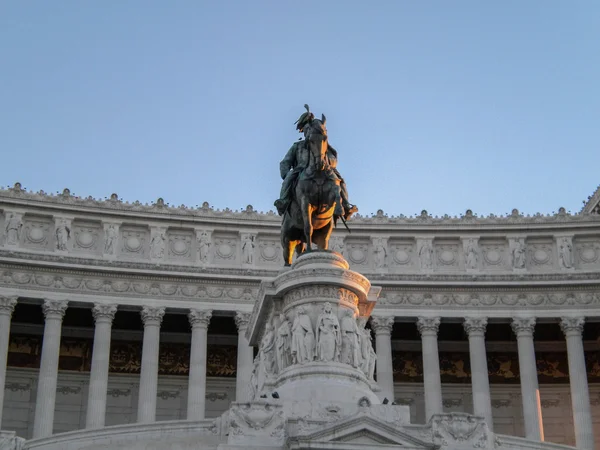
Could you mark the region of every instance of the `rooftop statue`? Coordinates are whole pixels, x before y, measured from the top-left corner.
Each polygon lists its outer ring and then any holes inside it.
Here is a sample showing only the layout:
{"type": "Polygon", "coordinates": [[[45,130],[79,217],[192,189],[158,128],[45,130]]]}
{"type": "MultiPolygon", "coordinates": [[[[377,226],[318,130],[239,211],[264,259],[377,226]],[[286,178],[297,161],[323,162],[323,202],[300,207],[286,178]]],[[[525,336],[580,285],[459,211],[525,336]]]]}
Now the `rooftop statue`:
{"type": "Polygon", "coordinates": [[[349,203],[346,185],[337,168],[338,153],[328,142],[325,115],[316,120],[308,105],[304,105],[306,110],[296,122],[297,129],[305,138],[293,144],[280,164],[280,172],[283,182],[279,199],[274,202],[278,212],[283,218],[281,238],[285,266],[291,265],[294,250],[299,254],[310,250],[314,242],[320,250],[328,250],[328,242],[335,223],[340,217],[344,222],[359,210],[356,206],[349,203]]]}

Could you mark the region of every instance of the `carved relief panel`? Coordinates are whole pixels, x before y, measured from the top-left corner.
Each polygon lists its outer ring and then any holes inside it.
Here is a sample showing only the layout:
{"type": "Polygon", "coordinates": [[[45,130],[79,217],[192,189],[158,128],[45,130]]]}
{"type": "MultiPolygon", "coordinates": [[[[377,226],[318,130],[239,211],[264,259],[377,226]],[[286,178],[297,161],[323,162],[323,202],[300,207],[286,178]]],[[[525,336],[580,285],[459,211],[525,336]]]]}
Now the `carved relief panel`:
{"type": "Polygon", "coordinates": [[[24,223],[23,228],[22,245],[25,247],[40,250],[47,250],[51,248],[51,243],[54,239],[50,239],[52,231],[54,228],[54,222],[50,218],[26,216],[25,216],[23,221],[24,223]]]}
{"type": "Polygon", "coordinates": [[[280,243],[278,239],[272,236],[258,236],[259,262],[260,264],[275,265],[280,266],[283,260],[282,257],[282,249],[280,243]]]}
{"type": "Polygon", "coordinates": [[[192,262],[194,253],[193,249],[194,235],[193,230],[187,230],[169,229],[167,232],[167,251],[168,259],[173,261],[192,262]]]}
{"type": "Polygon", "coordinates": [[[416,258],[414,257],[416,249],[415,248],[415,241],[411,239],[390,239],[388,246],[389,250],[389,256],[388,260],[390,269],[394,271],[402,271],[413,270],[418,267],[415,262],[416,258]]]}
{"type": "Polygon", "coordinates": [[[577,237],[574,242],[575,252],[575,263],[577,267],[583,269],[597,267],[600,263],[600,237],[596,236],[585,237],[577,237]]]}
{"type": "Polygon", "coordinates": [[[72,225],[73,233],[72,251],[78,253],[92,253],[97,254],[101,252],[103,246],[101,241],[102,229],[100,222],[90,222],[78,221],[74,220],[72,225]]]}
{"type": "Polygon", "coordinates": [[[550,270],[555,267],[554,256],[554,246],[552,238],[529,238],[527,241],[527,268],[530,270],[550,270]]]}
{"type": "Polygon", "coordinates": [[[480,253],[481,257],[481,263],[484,270],[507,270],[509,267],[508,242],[504,239],[481,239],[479,242],[480,253]]]}
{"type": "Polygon", "coordinates": [[[434,250],[436,269],[441,271],[450,270],[458,270],[460,266],[459,253],[459,246],[460,244],[458,240],[436,240],[434,243],[434,250]]]}
{"type": "Polygon", "coordinates": [[[345,256],[352,267],[356,268],[359,267],[368,267],[369,263],[369,254],[370,240],[367,238],[363,239],[351,238],[346,239],[346,252],[345,256]]]}
{"type": "Polygon", "coordinates": [[[240,261],[238,260],[239,234],[228,234],[216,232],[213,233],[214,255],[214,264],[234,264],[240,261]]]}
{"type": "Polygon", "coordinates": [[[129,225],[123,225],[121,228],[121,237],[120,242],[121,246],[120,251],[122,256],[133,258],[147,258],[149,253],[149,230],[144,227],[137,227],[129,225]]]}

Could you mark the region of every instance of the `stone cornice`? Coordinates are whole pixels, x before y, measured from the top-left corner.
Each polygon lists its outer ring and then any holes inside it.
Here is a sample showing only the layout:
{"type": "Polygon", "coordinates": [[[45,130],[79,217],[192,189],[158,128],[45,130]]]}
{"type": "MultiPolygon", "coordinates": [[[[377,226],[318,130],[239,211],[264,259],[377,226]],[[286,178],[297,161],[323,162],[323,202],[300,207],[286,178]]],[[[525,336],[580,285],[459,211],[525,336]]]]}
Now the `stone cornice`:
{"type": "MultiPolygon", "coordinates": [[[[178,207],[170,206],[160,199],[151,204],[143,204],[137,201],[131,202],[123,201],[115,194],[106,199],[85,198],[73,195],[66,189],[60,194],[48,194],[42,191],[34,193],[24,190],[19,182],[14,187],[0,190],[0,202],[8,204],[18,209],[29,208],[82,212],[86,213],[129,216],[134,215],[141,217],[160,219],[173,217],[177,221],[188,219],[192,221],[243,221],[275,227],[279,227],[281,219],[273,210],[265,213],[255,211],[250,204],[243,210],[236,211],[226,208],[222,210],[211,207],[205,201],[201,207],[189,207],[182,205],[178,207]]],[[[563,208],[559,208],[559,213],[524,215],[515,210],[506,215],[492,215],[481,218],[469,211],[460,216],[451,216],[433,217],[425,211],[416,216],[389,216],[381,210],[371,217],[356,214],[350,223],[368,225],[385,225],[415,227],[432,225],[437,226],[478,227],[484,225],[498,225],[512,227],[516,225],[545,225],[587,223],[600,224],[600,215],[587,213],[569,214],[563,208]]]]}

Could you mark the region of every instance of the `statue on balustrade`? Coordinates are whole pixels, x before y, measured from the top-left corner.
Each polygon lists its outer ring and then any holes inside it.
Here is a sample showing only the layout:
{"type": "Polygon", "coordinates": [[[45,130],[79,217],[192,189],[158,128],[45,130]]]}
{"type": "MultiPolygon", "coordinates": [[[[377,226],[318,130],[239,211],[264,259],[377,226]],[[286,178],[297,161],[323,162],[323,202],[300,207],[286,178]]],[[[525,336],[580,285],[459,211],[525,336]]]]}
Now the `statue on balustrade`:
{"type": "Polygon", "coordinates": [[[277,366],[279,372],[291,365],[291,348],[292,334],[289,322],[284,314],[280,314],[280,325],[277,330],[276,345],[277,366]]]}
{"type": "Polygon", "coordinates": [[[301,364],[315,360],[314,359],[315,342],[313,328],[309,317],[306,313],[303,306],[298,306],[296,310],[296,316],[292,328],[292,335],[291,352],[293,364],[301,364]]]}
{"type": "Polygon", "coordinates": [[[349,309],[343,309],[342,316],[340,323],[341,335],[341,362],[351,365],[356,368],[359,366],[359,344],[358,337],[359,331],[356,320],[355,320],[353,311],[349,309]]]}
{"type": "Polygon", "coordinates": [[[346,185],[337,168],[338,153],[328,142],[325,115],[317,120],[306,104],[306,110],[296,122],[298,131],[304,134],[304,140],[294,143],[280,164],[280,174],[283,180],[280,197],[274,202],[279,214],[283,216],[281,238],[285,266],[291,265],[294,250],[299,254],[305,251],[311,251],[313,241],[319,249],[328,249],[329,239],[334,225],[340,217],[344,223],[358,210],[356,206],[349,203],[346,185]]]}
{"type": "Polygon", "coordinates": [[[317,359],[320,361],[340,361],[341,340],[340,325],[337,317],[332,311],[331,303],[327,302],[323,306],[323,311],[318,318],[316,328],[317,350],[317,359]]]}

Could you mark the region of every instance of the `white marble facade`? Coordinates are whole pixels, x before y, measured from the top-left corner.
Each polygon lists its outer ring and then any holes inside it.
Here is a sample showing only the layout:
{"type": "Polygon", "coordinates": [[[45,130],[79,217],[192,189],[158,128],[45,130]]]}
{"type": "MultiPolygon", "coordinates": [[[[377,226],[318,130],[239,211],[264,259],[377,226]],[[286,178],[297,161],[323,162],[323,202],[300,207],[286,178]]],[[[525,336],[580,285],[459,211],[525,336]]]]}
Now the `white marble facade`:
{"type": "MultiPolygon", "coordinates": [[[[73,197],[67,189],[59,196],[25,192],[19,184],[0,192],[0,379],[5,383],[1,427],[29,439],[79,429],[94,429],[117,424],[148,424],[165,420],[203,420],[221,415],[235,399],[248,397],[247,384],[228,379],[205,378],[207,329],[212,316],[235,316],[239,331],[238,374],[251,378],[253,355],[243,334],[262,279],[277,275],[282,265],[278,215],[257,212],[250,206],[241,211],[215,210],[205,203],[201,208],[169,207],[160,199],[152,205],[122,202],[115,193],[107,201],[73,197]],[[42,370],[5,368],[6,348],[12,308],[19,301],[35,302],[44,308],[45,322],[42,370]],[[95,334],[91,374],[62,373],[56,370],[64,309],[73,306],[95,308],[95,334]],[[112,317],[119,308],[140,311],[144,320],[142,376],[107,374],[106,362],[112,317]],[[189,378],[157,376],[157,352],[162,317],[166,312],[189,315],[193,363],[189,378]]],[[[377,380],[383,394],[410,406],[412,422],[421,424],[443,412],[474,412],[483,417],[493,416],[491,427],[497,433],[570,444],[588,450],[600,444],[600,386],[586,383],[584,358],[582,349],[599,351],[600,343],[582,343],[582,324],[600,320],[600,218],[594,205],[587,205],[581,213],[525,216],[516,211],[501,217],[477,217],[469,211],[460,217],[430,217],[425,211],[417,217],[389,217],[380,211],[372,217],[357,217],[351,221],[352,235],[336,229],[331,246],[346,257],[351,269],[365,275],[382,289],[371,323],[377,350],[377,380]],[[511,323],[518,346],[522,385],[489,385],[483,366],[472,363],[473,385],[443,385],[439,378],[437,328],[443,321],[463,322],[471,356],[481,363],[485,350],[485,323],[490,320],[511,323]],[[532,325],[538,320],[556,320],[564,331],[572,385],[538,385],[532,325]],[[397,320],[417,322],[422,340],[423,363],[429,370],[424,385],[393,383],[391,329],[397,320]]]]}

